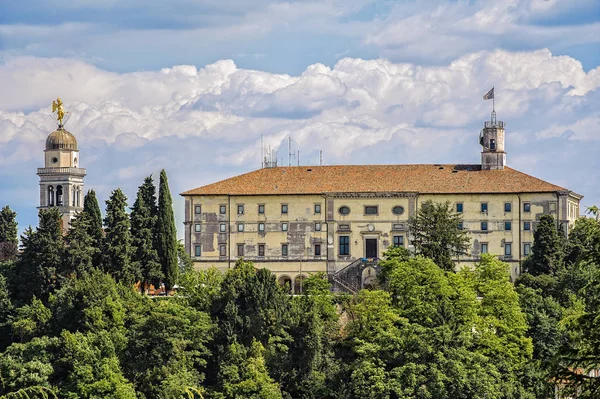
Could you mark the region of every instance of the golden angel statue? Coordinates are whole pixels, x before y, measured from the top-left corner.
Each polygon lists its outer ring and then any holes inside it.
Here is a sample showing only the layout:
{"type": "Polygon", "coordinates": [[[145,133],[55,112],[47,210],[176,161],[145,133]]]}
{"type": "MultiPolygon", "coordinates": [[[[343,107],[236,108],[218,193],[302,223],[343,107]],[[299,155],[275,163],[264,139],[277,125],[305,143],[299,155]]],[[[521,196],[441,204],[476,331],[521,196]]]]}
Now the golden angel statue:
{"type": "Polygon", "coordinates": [[[62,127],[64,118],[65,116],[65,112],[63,107],[63,103],[60,97],[55,101],[53,101],[52,106],[52,113],[56,113],[56,118],[60,126],[62,127]]]}

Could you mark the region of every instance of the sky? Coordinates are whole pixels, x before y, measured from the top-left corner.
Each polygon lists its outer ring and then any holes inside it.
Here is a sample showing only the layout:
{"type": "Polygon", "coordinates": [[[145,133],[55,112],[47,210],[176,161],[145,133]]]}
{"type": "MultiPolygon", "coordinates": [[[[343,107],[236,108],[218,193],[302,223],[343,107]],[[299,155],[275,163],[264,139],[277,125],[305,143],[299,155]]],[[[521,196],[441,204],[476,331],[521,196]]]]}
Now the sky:
{"type": "Polygon", "coordinates": [[[0,0],[0,206],[8,205],[18,213],[19,230],[36,225],[40,185],[35,168],[42,167],[45,137],[56,128],[50,116],[52,100],[60,96],[71,115],[66,127],[79,141],[80,165],[86,168],[85,189],[95,188],[102,207],[113,189],[122,188],[131,204],[144,177],[166,169],[174,199],[178,230],[181,237],[183,202],[178,193],[261,167],[261,134],[266,145],[278,152],[279,164],[288,165],[288,137],[302,165],[317,165],[322,150],[324,164],[480,163],[479,132],[490,115],[492,103],[481,98],[494,85],[498,119],[506,122],[507,165],[584,195],[583,206],[600,205],[600,101],[600,2],[596,0],[491,0],[487,1],[317,0],[279,1],[255,0],[40,0],[16,1],[0,0]]]}

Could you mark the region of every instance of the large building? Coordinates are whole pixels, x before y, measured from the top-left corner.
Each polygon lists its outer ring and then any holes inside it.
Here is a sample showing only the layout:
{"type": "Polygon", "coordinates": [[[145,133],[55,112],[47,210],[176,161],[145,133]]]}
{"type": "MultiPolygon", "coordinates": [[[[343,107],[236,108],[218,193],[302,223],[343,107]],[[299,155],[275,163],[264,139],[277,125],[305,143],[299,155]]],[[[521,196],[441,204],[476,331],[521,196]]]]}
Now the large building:
{"type": "Polygon", "coordinates": [[[312,272],[323,271],[348,290],[362,288],[377,272],[376,261],[391,246],[409,247],[410,237],[408,222],[424,201],[450,202],[456,211],[463,214],[463,228],[471,233],[471,252],[456,261],[465,264],[477,261],[482,253],[494,253],[510,264],[513,277],[519,275],[521,262],[531,251],[534,230],[541,214],[552,214],[566,231],[578,216],[581,196],[569,190],[507,167],[504,146],[504,123],[496,120],[493,112],[491,121],[485,123],[479,139],[482,149],[480,165],[363,165],[268,167],[184,192],[185,202],[185,247],[198,267],[231,268],[240,257],[254,262],[257,267],[265,267],[277,274],[280,284],[290,284],[294,291],[301,290],[301,279],[312,272]]]}

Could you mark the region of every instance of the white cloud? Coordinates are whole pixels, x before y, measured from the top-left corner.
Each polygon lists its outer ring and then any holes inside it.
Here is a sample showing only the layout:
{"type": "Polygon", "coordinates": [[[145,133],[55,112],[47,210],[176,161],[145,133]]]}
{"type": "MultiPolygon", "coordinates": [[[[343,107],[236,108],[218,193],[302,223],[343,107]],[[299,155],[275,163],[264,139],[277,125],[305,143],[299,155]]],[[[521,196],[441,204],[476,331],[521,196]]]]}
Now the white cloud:
{"type": "MultiPolygon", "coordinates": [[[[30,204],[34,213],[36,184],[35,166],[41,166],[44,140],[54,126],[49,116],[51,100],[61,95],[72,116],[66,127],[79,139],[82,166],[88,168],[87,185],[98,188],[101,197],[106,198],[111,188],[124,187],[130,199],[145,175],[166,167],[174,191],[178,192],[258,167],[260,163],[259,137],[263,133],[265,142],[279,151],[279,158],[287,165],[287,136],[292,137],[303,164],[317,163],[319,150],[323,150],[325,163],[479,163],[478,133],[482,120],[488,119],[491,103],[480,98],[493,83],[496,87],[498,117],[508,122],[508,164],[545,179],[565,181],[577,192],[589,184],[567,167],[550,171],[542,162],[553,162],[544,154],[568,148],[568,154],[577,154],[578,147],[588,152],[585,141],[600,140],[599,119],[595,105],[600,97],[600,69],[585,73],[578,61],[568,57],[556,57],[546,50],[530,52],[497,51],[466,54],[445,66],[422,66],[385,60],[342,59],[332,68],[319,64],[310,65],[301,75],[293,76],[238,68],[232,61],[224,60],[199,68],[187,65],[152,71],[129,73],[107,72],[79,60],[23,57],[12,59],[0,66],[0,85],[5,90],[0,102],[0,177],[17,176],[22,189],[33,186],[30,204]]],[[[600,202],[600,189],[590,193],[582,192],[600,202]]],[[[7,193],[0,183],[0,195],[7,193]]],[[[10,198],[0,198],[0,202],[11,202],[10,198]]]]}

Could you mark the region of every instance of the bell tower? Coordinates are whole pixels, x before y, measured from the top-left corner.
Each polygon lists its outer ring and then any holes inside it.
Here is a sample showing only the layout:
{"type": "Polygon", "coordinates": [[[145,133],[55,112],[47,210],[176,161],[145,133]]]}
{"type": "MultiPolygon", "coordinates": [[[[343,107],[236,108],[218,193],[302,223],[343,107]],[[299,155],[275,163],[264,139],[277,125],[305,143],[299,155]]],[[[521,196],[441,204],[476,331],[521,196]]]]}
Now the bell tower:
{"type": "Polygon", "coordinates": [[[57,207],[61,213],[63,230],[69,228],[69,223],[77,212],[83,211],[83,180],[86,174],[86,170],[79,167],[80,161],[78,145],[74,135],[64,129],[64,112],[62,108],[62,102],[59,98],[53,105],[53,111],[58,111],[57,116],[58,128],[47,137],[44,154],[45,162],[44,168],[37,168],[37,174],[40,178],[40,204],[39,209],[57,207]]]}
{"type": "Polygon", "coordinates": [[[484,127],[479,136],[479,142],[482,147],[482,157],[481,164],[482,170],[503,170],[506,165],[505,138],[505,123],[502,121],[497,121],[495,111],[492,111],[490,121],[484,122],[484,127]]]}

